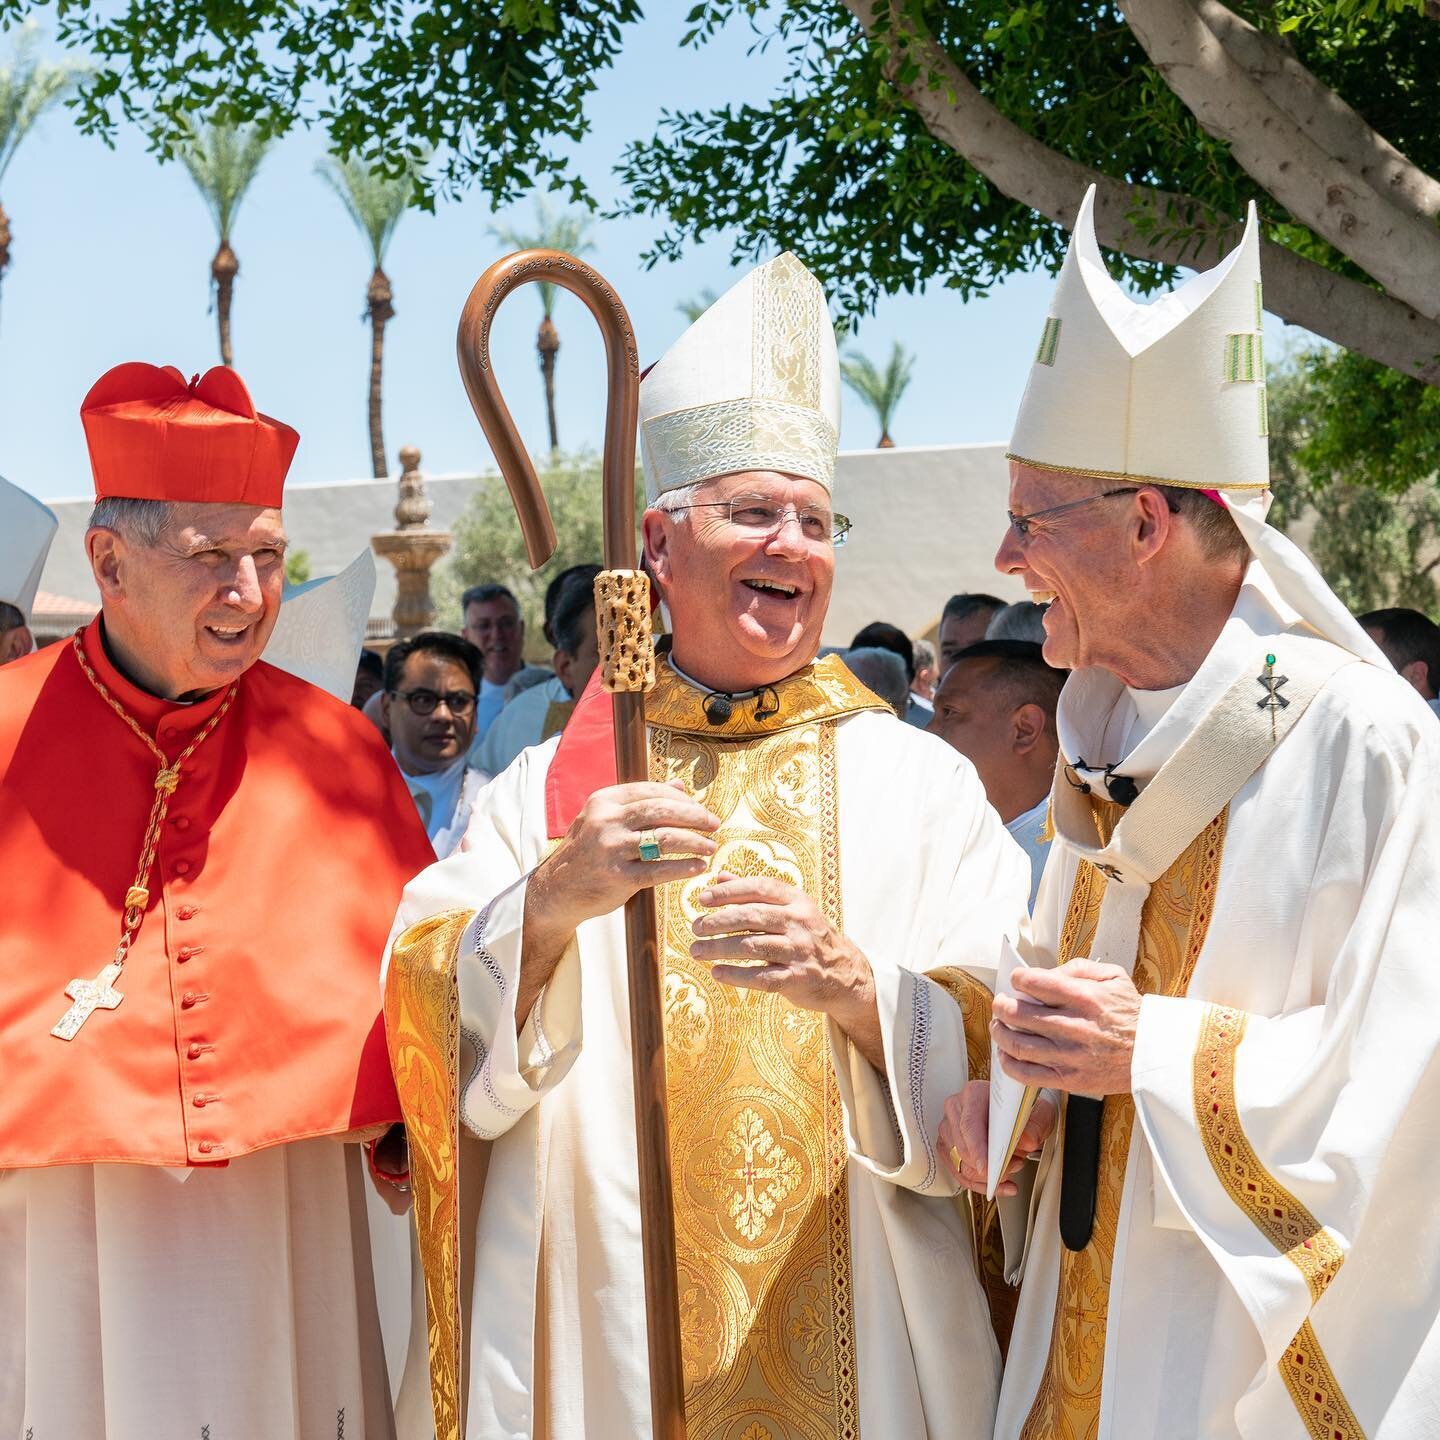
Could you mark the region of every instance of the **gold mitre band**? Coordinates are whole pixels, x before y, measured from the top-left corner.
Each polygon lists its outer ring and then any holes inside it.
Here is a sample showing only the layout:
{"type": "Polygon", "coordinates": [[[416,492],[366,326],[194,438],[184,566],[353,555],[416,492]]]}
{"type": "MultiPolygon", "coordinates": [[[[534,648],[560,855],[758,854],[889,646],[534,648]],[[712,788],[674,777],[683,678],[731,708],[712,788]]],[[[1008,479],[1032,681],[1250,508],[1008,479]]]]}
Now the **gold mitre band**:
{"type": "Polygon", "coordinates": [[[820,411],[789,403],[757,398],[742,398],[677,410],[646,419],[641,426],[651,496],[717,476],[752,470],[772,470],[813,479],[830,491],[833,485],[838,447],[838,431],[820,411]]]}
{"type": "Polygon", "coordinates": [[[1126,484],[1166,486],[1176,488],[1223,491],[1264,492],[1269,488],[1268,483],[1240,483],[1210,480],[1191,480],[1140,474],[1124,471],[1106,470],[1079,465],[1068,465],[1042,461],[1007,451],[1005,458],[1039,471],[1087,477],[1126,484]]]}

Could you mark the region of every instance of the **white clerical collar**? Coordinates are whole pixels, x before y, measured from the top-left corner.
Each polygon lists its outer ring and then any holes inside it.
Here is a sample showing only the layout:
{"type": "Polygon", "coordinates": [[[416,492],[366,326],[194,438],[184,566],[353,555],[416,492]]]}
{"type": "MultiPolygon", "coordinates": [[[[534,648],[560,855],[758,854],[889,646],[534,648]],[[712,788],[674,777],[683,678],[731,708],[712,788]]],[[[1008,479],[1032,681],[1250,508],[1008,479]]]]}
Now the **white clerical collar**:
{"type": "Polygon", "coordinates": [[[731,692],[719,691],[691,677],[676,664],[672,656],[666,656],[669,666],[682,681],[706,695],[723,694],[734,700],[739,700],[757,696],[761,689],[769,689],[774,687],[759,687],[731,692]]]}
{"type": "Polygon", "coordinates": [[[422,774],[411,774],[401,771],[405,781],[412,793],[423,792],[431,799],[431,813],[435,815],[444,814],[448,817],[449,812],[453,810],[469,758],[463,755],[444,770],[422,774]]]}
{"type": "Polygon", "coordinates": [[[1148,782],[1245,667],[1253,666],[1257,676],[1262,672],[1268,644],[1295,622],[1295,613],[1280,599],[1262,565],[1252,561],[1229,618],[1196,674],[1186,683],[1170,691],[1132,692],[1112,673],[1095,667],[1075,672],[1062,691],[1057,712],[1057,731],[1063,754],[1072,764],[1083,758],[1091,768],[1111,766],[1140,783],[1148,782]],[[1156,716],[1151,727],[1141,721],[1141,706],[1156,716]]]}

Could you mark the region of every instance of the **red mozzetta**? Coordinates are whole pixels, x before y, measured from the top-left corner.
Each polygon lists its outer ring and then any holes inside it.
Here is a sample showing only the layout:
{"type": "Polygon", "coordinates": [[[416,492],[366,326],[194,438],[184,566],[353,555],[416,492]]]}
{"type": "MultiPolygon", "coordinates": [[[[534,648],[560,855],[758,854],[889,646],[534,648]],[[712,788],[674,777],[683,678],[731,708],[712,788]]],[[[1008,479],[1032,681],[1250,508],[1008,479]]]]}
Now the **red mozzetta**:
{"type": "MultiPolygon", "coordinates": [[[[399,1119],[379,1010],[379,964],[403,884],[434,858],[403,782],[372,725],[328,694],[262,662],[243,674],[230,711],[184,764],[160,837],[145,915],[116,987],[125,995],[117,1009],[96,1011],[69,1044],[51,1037],[73,978],[92,979],[112,958],[153,799],[157,761],[84,676],[71,644],[56,645],[0,670],[0,875],[5,876],[0,952],[0,1169],[100,1162],[179,1166],[216,1163],[269,1146],[399,1119]]],[[[83,635],[84,651],[99,680],[173,761],[225,701],[225,689],[191,705],[161,700],[131,685],[109,661],[96,620],[83,635]]]]}

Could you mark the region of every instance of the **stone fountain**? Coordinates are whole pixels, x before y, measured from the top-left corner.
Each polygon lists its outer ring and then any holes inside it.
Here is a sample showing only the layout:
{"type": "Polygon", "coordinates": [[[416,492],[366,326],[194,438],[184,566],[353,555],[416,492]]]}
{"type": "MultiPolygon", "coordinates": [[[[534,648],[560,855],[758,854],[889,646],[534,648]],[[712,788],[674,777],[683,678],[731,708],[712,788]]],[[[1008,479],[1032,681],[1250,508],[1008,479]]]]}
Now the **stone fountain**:
{"type": "Polygon", "coordinates": [[[419,468],[421,456],[416,446],[405,446],[398,452],[402,471],[398,483],[399,497],[395,510],[396,530],[372,536],[372,549],[395,567],[397,578],[397,594],[393,612],[397,638],[407,638],[433,626],[436,613],[430,590],[431,567],[453,546],[451,533],[431,530],[427,525],[432,508],[419,468]]]}

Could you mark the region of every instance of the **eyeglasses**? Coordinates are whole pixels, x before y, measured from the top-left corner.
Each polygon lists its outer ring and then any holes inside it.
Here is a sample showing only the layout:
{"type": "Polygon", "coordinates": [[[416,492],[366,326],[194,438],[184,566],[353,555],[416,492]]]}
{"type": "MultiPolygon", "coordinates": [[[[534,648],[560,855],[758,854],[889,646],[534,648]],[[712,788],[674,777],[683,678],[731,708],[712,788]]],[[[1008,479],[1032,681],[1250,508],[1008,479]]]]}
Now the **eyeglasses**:
{"type": "Polygon", "coordinates": [[[476,693],[467,691],[451,691],[442,695],[430,689],[420,688],[411,691],[391,690],[390,695],[404,701],[415,715],[426,716],[432,714],[443,700],[452,715],[460,716],[469,713],[476,701],[476,693]]]}
{"type": "Polygon", "coordinates": [[[730,525],[757,536],[775,533],[786,524],[795,521],[806,539],[816,542],[827,542],[837,547],[842,546],[853,525],[849,517],[828,510],[783,506],[762,496],[740,495],[722,501],[696,503],[670,507],[670,513],[704,508],[725,509],[730,525]]]}
{"type": "Polygon", "coordinates": [[[1121,487],[1021,515],[1007,511],[1010,526],[1017,537],[1024,538],[1029,535],[1032,522],[1045,517],[1050,517],[1116,496],[1137,493],[1140,487],[1121,487]]]}

